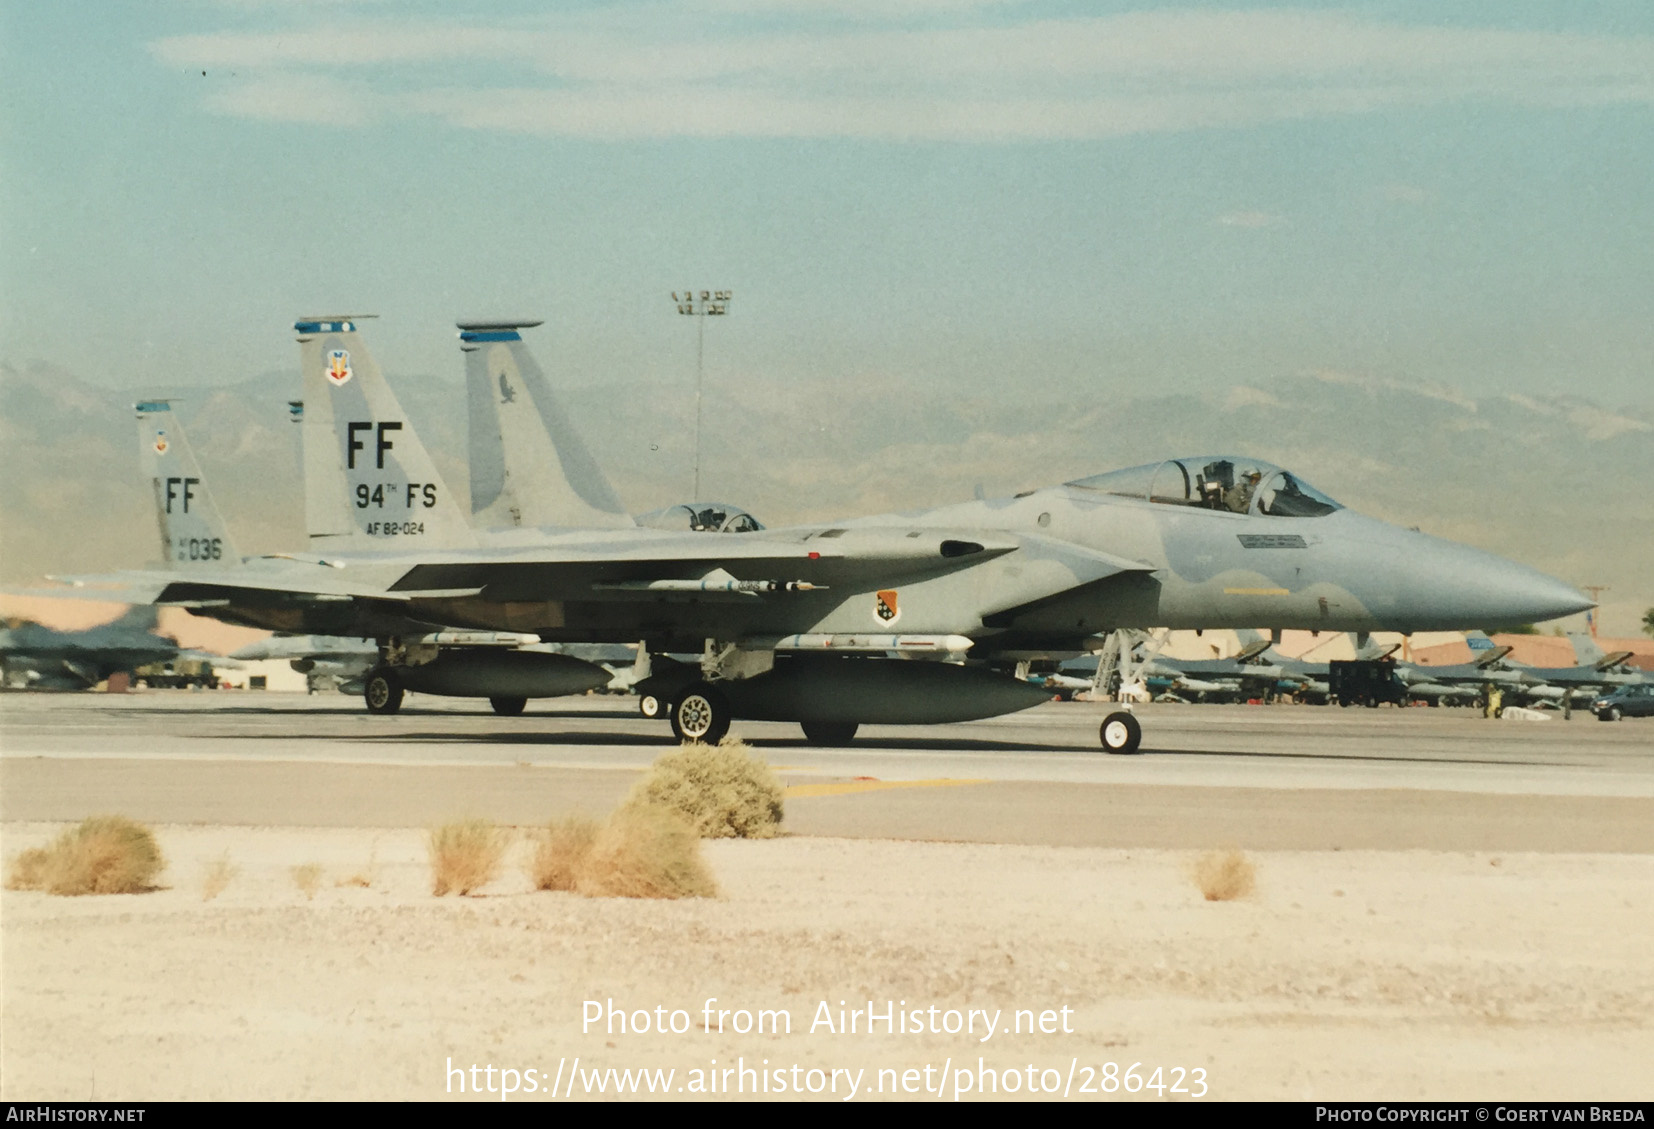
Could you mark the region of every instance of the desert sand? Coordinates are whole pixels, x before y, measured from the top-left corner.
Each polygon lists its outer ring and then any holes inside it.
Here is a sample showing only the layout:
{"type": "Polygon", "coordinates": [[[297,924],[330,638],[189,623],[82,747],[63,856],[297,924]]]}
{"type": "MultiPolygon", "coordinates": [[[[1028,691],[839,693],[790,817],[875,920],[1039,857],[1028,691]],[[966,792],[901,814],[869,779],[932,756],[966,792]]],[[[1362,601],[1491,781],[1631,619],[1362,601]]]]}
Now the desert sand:
{"type": "MultiPolygon", "coordinates": [[[[591,899],[532,890],[520,867],[529,847],[521,832],[503,875],[475,897],[432,897],[423,831],[162,825],[155,828],[169,866],[149,894],[68,898],[8,890],[3,895],[2,1085],[6,1099],[346,1098],[499,1100],[502,1079],[518,1087],[510,1101],[588,1096],[610,1068],[674,1070],[663,1097],[695,1096],[697,1087],[822,1086],[819,1098],[853,1099],[978,1096],[988,1070],[999,1089],[988,1097],[1122,1099],[1108,1084],[1137,1062],[1136,1077],[1184,1087],[1183,1099],[1648,1099],[1654,1092],[1653,858],[1647,855],[1365,851],[1251,852],[1257,889],[1240,901],[1205,901],[1191,875],[1195,852],[811,838],[704,844],[722,892],[717,899],[675,902],[591,899]],[[582,1029],[588,1001],[674,1022],[682,1034],[582,1029]],[[885,1033],[889,1000],[924,1026],[973,1021],[974,1032],[885,1033]],[[736,1033],[740,1012],[785,1011],[791,1033],[736,1033]],[[864,1012],[855,1034],[825,1030],[821,1004],[838,1027],[840,1004],[864,1012]],[[217,862],[233,873],[210,900],[206,878],[217,862]],[[1009,1032],[1016,1011],[1051,1033],[1009,1032]],[[312,863],[321,871],[307,894],[293,870],[312,863]],[[868,1001],[880,1018],[866,1034],[868,1001]]],[[[47,841],[63,824],[6,823],[0,848],[7,856],[47,841]]]]}

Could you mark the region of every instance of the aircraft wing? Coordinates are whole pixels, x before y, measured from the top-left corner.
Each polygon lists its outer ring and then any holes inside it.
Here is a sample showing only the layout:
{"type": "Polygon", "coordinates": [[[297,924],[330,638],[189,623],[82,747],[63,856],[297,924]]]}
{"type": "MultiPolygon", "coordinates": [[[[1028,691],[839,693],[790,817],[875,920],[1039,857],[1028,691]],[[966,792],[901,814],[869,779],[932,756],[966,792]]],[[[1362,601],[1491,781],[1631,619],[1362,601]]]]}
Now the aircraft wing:
{"type": "Polygon", "coordinates": [[[953,571],[1017,550],[1020,542],[1004,534],[926,530],[917,535],[886,528],[823,529],[783,536],[684,534],[567,539],[525,549],[470,550],[439,554],[408,569],[389,588],[396,595],[421,598],[457,590],[478,591],[489,601],[558,598],[654,599],[675,594],[698,597],[721,592],[740,598],[786,588],[805,589],[877,583],[916,573],[953,571]]]}
{"type": "Polygon", "coordinates": [[[221,571],[149,569],[91,576],[53,577],[67,582],[63,587],[6,588],[8,594],[140,605],[149,604],[190,607],[208,607],[227,600],[261,594],[277,598],[308,598],[324,601],[371,599],[402,603],[421,597],[475,595],[477,590],[405,593],[388,591],[388,581],[406,570],[406,564],[386,574],[379,565],[351,574],[294,561],[294,567],[277,569],[226,568],[221,571]]]}

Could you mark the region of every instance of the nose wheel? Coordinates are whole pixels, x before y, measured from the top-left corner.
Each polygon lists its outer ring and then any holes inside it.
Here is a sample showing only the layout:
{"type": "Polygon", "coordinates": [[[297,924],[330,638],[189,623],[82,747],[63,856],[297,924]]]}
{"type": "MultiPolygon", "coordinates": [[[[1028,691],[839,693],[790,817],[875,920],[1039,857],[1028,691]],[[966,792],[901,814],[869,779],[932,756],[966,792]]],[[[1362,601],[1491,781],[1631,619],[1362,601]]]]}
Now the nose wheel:
{"type": "Polygon", "coordinates": [[[1100,728],[1100,739],[1105,751],[1112,754],[1123,755],[1135,754],[1138,750],[1141,738],[1141,726],[1133,714],[1123,711],[1117,711],[1108,715],[1103,721],[1100,728]]]}

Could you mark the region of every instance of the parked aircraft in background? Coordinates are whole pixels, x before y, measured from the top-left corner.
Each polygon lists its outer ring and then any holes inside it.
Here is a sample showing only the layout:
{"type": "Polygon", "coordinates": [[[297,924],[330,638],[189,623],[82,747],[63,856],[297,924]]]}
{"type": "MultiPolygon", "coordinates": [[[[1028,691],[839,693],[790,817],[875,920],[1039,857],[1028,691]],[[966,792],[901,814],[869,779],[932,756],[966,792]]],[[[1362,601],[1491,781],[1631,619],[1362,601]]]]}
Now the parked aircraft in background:
{"type": "Polygon", "coordinates": [[[152,606],[133,607],[108,624],[77,631],[63,631],[28,622],[0,629],[0,685],[15,689],[48,690],[82,690],[92,688],[117,673],[131,674],[139,667],[172,662],[196,655],[181,648],[175,640],[156,633],[158,609],[152,606]]]}
{"type": "MultiPolygon", "coordinates": [[[[1229,658],[1187,659],[1162,656],[1157,645],[1144,633],[1135,633],[1129,677],[1139,682],[1151,697],[1206,702],[1269,700],[1283,694],[1293,694],[1315,702],[1327,700],[1330,663],[1289,656],[1278,652],[1270,639],[1252,630],[1242,629],[1235,631],[1241,649],[1229,658]]],[[[1097,655],[1062,662],[1057,675],[1047,676],[1042,684],[1071,692],[1093,687],[1099,663],[1097,655]]],[[[1382,659],[1399,649],[1397,644],[1375,644],[1359,633],[1350,633],[1357,659],[1382,659]]]]}
{"type": "Polygon", "coordinates": [[[1494,686],[1506,693],[1515,693],[1522,685],[1520,677],[1503,662],[1511,648],[1494,645],[1481,631],[1467,632],[1467,641],[1475,658],[1469,663],[1426,665],[1411,663],[1398,663],[1396,673],[1405,685],[1410,698],[1442,704],[1473,704],[1481,701],[1488,686],[1494,686]]]}
{"type": "Polygon", "coordinates": [[[1628,664],[1634,652],[1626,651],[1605,653],[1587,633],[1569,635],[1579,662],[1572,667],[1537,667],[1506,661],[1521,679],[1521,695],[1530,700],[1561,703],[1566,699],[1570,705],[1583,706],[1622,687],[1649,684],[1649,676],[1628,664]]]}
{"type": "Polygon", "coordinates": [[[334,690],[354,694],[362,693],[364,676],[379,662],[379,647],[373,639],[337,637],[321,635],[287,635],[277,634],[236,649],[229,657],[242,661],[285,660],[296,671],[305,675],[309,691],[334,690]]]}

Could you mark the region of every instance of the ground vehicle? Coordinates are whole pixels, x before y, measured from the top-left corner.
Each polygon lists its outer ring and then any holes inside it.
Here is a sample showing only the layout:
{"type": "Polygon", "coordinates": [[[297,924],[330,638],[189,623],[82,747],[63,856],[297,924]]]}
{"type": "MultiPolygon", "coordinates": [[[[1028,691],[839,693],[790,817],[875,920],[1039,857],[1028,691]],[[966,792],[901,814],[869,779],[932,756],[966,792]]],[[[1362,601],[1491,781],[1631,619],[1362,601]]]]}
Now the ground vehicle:
{"type": "Polygon", "coordinates": [[[1616,721],[1625,716],[1654,716],[1654,684],[1643,683],[1623,686],[1611,693],[1592,700],[1591,709],[1601,721],[1616,721]]]}
{"type": "Polygon", "coordinates": [[[1329,663],[1329,699],[1337,701],[1340,706],[1361,705],[1375,707],[1382,702],[1405,704],[1407,697],[1407,688],[1396,673],[1396,664],[1392,658],[1367,660],[1337,660],[1329,663]]]}
{"type": "Polygon", "coordinates": [[[170,662],[147,664],[137,667],[134,672],[135,680],[151,688],[164,689],[185,689],[199,686],[205,689],[216,689],[219,684],[218,676],[210,661],[202,659],[178,659],[170,662]]]}

